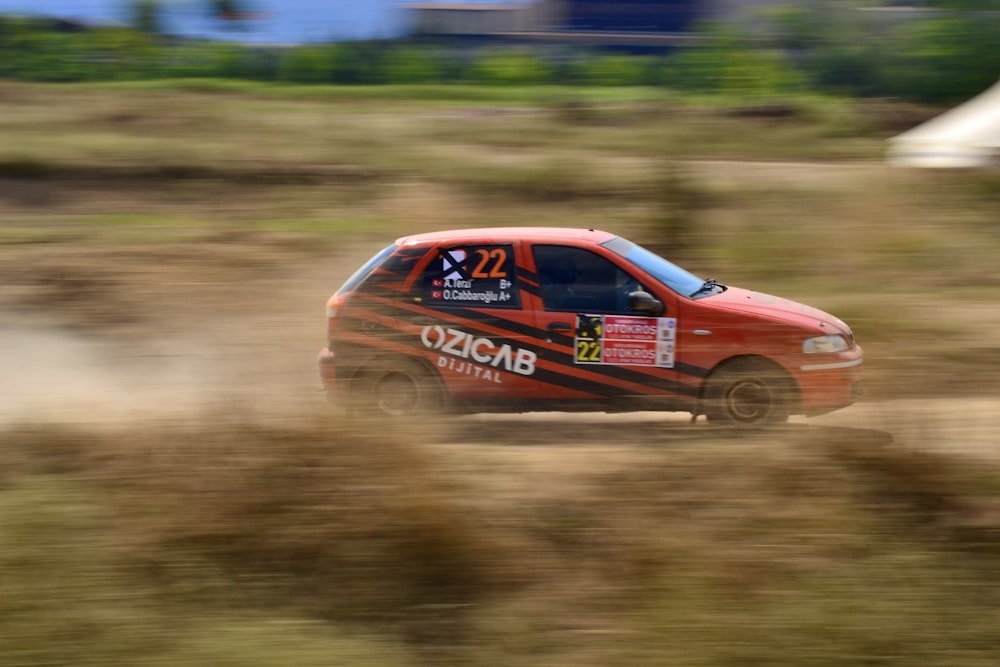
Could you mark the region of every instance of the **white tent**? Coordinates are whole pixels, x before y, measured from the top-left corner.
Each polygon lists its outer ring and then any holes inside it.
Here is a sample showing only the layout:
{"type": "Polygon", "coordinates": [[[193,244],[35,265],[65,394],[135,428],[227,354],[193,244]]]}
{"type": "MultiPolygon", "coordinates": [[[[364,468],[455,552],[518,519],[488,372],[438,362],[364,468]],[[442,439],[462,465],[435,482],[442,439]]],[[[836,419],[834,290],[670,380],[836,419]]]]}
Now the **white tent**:
{"type": "Polygon", "coordinates": [[[889,140],[888,159],[893,166],[940,168],[968,168],[1000,165],[1000,80],[998,83],[976,97],[928,121],[889,140]]]}

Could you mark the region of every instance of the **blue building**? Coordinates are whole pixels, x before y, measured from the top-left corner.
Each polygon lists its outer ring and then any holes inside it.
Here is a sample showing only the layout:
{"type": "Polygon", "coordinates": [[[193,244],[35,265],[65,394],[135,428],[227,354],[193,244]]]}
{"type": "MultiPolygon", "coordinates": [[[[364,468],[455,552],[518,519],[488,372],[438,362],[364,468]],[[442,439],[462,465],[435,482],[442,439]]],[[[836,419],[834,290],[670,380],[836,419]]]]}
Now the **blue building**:
{"type": "MultiPolygon", "coordinates": [[[[246,12],[238,17],[220,18],[215,11],[216,3],[211,0],[160,0],[163,25],[167,33],[183,37],[228,40],[255,43],[289,44],[306,42],[333,41],[394,37],[405,33],[404,14],[395,0],[241,0],[240,5],[246,12]]],[[[86,24],[127,23],[134,3],[130,0],[0,0],[0,14],[52,17],[77,21],[86,24]]]]}
{"type": "Polygon", "coordinates": [[[779,0],[538,0],[496,3],[442,2],[438,0],[412,0],[407,3],[407,24],[416,34],[443,37],[477,37],[510,42],[528,42],[538,44],[563,44],[657,50],[688,42],[692,37],[689,31],[696,21],[709,18],[723,20],[736,19],[745,8],[779,0]]]}
{"type": "MultiPolygon", "coordinates": [[[[236,0],[242,12],[235,16],[219,16],[219,0],[157,0],[161,9],[161,22],[166,33],[180,37],[225,40],[264,44],[290,44],[400,37],[411,32],[427,35],[499,36],[504,39],[585,40],[607,43],[642,44],[674,39],[688,30],[693,22],[704,17],[733,19],[764,7],[789,0],[268,0],[236,0]]],[[[68,19],[86,24],[127,23],[137,0],[0,0],[0,14],[21,14],[68,19]]]]}

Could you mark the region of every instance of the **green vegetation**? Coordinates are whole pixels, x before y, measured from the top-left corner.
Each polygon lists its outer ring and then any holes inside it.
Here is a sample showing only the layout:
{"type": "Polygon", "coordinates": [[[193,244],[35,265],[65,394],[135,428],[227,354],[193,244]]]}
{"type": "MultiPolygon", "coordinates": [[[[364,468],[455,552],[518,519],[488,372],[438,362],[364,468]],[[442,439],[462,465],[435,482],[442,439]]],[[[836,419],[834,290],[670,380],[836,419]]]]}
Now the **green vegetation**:
{"type": "MultiPolygon", "coordinates": [[[[0,16],[0,78],[62,82],[214,78],[306,84],[475,84],[502,86],[542,84],[564,86],[646,86],[737,95],[745,99],[769,100],[791,92],[808,91],[942,103],[970,97],[993,83],[1000,68],[1000,56],[992,41],[1000,31],[1000,15],[993,2],[939,3],[919,13],[910,11],[905,20],[895,20],[892,13],[868,11],[864,3],[807,2],[758,15],[752,29],[731,25],[706,24],[695,30],[701,40],[661,55],[625,55],[583,48],[557,52],[510,46],[471,50],[420,39],[272,47],[164,39],[157,0],[137,0],[131,4],[131,28],[99,28],[64,34],[43,21],[0,16]]],[[[239,11],[219,8],[219,16],[239,11]]]]}

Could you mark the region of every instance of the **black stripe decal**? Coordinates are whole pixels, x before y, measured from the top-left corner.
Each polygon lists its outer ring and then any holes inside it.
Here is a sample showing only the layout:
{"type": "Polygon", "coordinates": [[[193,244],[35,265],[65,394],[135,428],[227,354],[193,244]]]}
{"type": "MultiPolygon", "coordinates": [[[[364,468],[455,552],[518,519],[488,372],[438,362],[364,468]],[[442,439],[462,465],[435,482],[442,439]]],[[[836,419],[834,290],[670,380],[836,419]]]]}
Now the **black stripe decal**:
{"type": "MultiPolygon", "coordinates": [[[[420,352],[433,352],[444,358],[477,365],[483,365],[451,355],[446,355],[434,350],[430,350],[424,345],[419,335],[406,333],[396,329],[351,316],[345,316],[341,324],[348,330],[375,338],[389,340],[399,345],[408,347],[420,352]]],[[[608,398],[624,397],[635,394],[624,389],[608,385],[595,381],[588,381],[541,368],[536,366],[533,373],[525,378],[554,386],[572,389],[608,398]]],[[[378,345],[365,345],[378,350],[378,345]]],[[[359,343],[350,343],[350,345],[364,345],[359,343]]],[[[511,372],[504,368],[500,368],[505,372],[511,372]]]]}
{"type": "Polygon", "coordinates": [[[516,270],[518,286],[523,290],[537,297],[541,298],[541,291],[537,275],[519,267],[516,270]]]}
{"type": "Polygon", "coordinates": [[[518,275],[537,284],[540,284],[539,278],[537,273],[524,268],[518,265],[517,270],[518,275]]]}
{"type": "Polygon", "coordinates": [[[520,289],[528,293],[540,298],[541,297],[540,288],[539,288],[524,281],[518,280],[518,285],[520,289]]]}
{"type": "MultiPolygon", "coordinates": [[[[446,311],[436,311],[445,323],[466,329],[478,335],[488,337],[496,334],[468,325],[468,321],[485,323],[514,334],[518,334],[532,341],[542,339],[548,339],[559,346],[566,347],[569,351],[561,353],[537,347],[529,343],[546,361],[572,368],[581,369],[580,365],[574,363],[572,351],[575,339],[570,336],[555,334],[533,327],[501,318],[491,313],[482,313],[462,308],[450,308],[446,311]]],[[[660,378],[632,370],[626,367],[610,365],[600,365],[599,370],[585,369],[600,373],[621,381],[650,386],[673,393],[692,396],[697,395],[697,388],[678,381],[660,378]]],[[[408,321],[423,316],[397,306],[379,303],[373,303],[373,310],[394,318],[408,321]]],[[[696,371],[700,374],[684,373],[702,378],[708,372],[698,367],[683,365],[696,371]]],[[[581,380],[574,377],[573,380],[588,385],[598,381],[581,380]]],[[[398,293],[387,298],[398,298],[398,293]]],[[[672,370],[680,372],[676,367],[672,370]]]]}

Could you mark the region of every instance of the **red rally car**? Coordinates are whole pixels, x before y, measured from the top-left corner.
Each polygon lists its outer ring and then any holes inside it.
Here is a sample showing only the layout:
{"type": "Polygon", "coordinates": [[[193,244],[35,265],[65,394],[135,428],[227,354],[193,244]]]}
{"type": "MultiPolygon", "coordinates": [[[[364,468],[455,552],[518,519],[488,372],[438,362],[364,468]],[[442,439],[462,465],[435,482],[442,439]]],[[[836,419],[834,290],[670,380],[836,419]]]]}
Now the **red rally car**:
{"type": "Polygon", "coordinates": [[[528,227],[458,230],[402,237],[369,260],[327,302],[327,346],[319,353],[319,371],[330,400],[378,414],[404,417],[444,410],[478,412],[667,410],[704,414],[712,421],[739,426],[782,422],[791,414],[817,415],[853,404],[859,395],[862,353],[849,326],[825,312],[788,300],[699,278],[625,238],[597,230],[528,227]]]}

